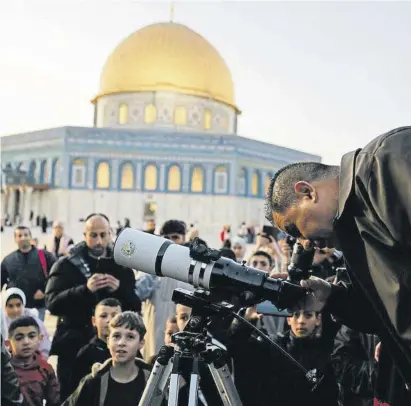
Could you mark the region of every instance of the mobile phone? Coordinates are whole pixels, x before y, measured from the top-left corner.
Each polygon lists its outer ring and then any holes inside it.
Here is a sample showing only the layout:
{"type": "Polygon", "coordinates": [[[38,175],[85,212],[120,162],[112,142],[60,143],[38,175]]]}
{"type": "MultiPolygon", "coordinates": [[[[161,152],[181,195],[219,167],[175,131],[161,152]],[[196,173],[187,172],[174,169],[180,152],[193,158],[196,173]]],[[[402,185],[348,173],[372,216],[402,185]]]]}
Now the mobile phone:
{"type": "Polygon", "coordinates": [[[269,301],[265,301],[259,304],[258,304],[256,309],[259,314],[274,316],[281,317],[291,317],[292,315],[286,310],[281,311],[273,304],[269,301]]]}

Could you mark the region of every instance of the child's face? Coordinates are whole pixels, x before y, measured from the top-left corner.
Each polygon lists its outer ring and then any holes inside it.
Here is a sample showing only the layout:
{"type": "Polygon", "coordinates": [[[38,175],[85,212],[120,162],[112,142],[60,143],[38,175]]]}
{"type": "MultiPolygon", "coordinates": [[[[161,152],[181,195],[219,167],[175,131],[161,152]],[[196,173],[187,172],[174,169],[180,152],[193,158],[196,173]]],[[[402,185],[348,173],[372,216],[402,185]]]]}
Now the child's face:
{"type": "Polygon", "coordinates": [[[186,326],[191,315],[192,310],[188,307],[183,305],[178,304],[176,307],[176,316],[178,329],[180,332],[184,330],[185,326],[186,326]]]}
{"type": "Polygon", "coordinates": [[[299,338],[303,338],[308,337],[312,335],[316,327],[321,324],[321,316],[313,311],[302,310],[298,310],[293,312],[293,316],[287,318],[288,324],[289,324],[294,335],[299,338]]]}
{"type": "Polygon", "coordinates": [[[104,306],[101,305],[96,308],[95,312],[95,316],[93,316],[92,321],[94,327],[96,327],[98,336],[101,340],[106,341],[109,334],[109,323],[117,314],[121,313],[121,309],[118,305],[117,307],[104,306]]]}
{"type": "Polygon", "coordinates": [[[245,249],[239,244],[235,244],[232,248],[236,256],[236,258],[241,258],[243,257],[245,253],[245,249]]]}
{"type": "Polygon", "coordinates": [[[11,347],[12,353],[15,356],[22,358],[31,358],[38,349],[41,338],[41,336],[35,326],[28,326],[26,327],[19,327],[13,332],[13,336],[9,338],[9,343],[11,347]]]}
{"type": "Polygon", "coordinates": [[[22,300],[18,298],[13,298],[9,300],[8,299],[6,306],[6,314],[9,318],[13,320],[21,316],[22,316],[24,308],[22,300]]]}
{"type": "Polygon", "coordinates": [[[108,337],[107,344],[109,350],[114,363],[120,364],[124,364],[134,360],[136,356],[138,351],[142,346],[142,345],[139,333],[135,330],[131,330],[127,328],[123,327],[116,327],[114,328],[110,328],[110,332],[108,337]]]}
{"type": "Polygon", "coordinates": [[[171,336],[179,331],[176,323],[171,323],[167,321],[166,326],[164,338],[164,341],[165,345],[170,345],[172,344],[171,340],[171,336]]]}

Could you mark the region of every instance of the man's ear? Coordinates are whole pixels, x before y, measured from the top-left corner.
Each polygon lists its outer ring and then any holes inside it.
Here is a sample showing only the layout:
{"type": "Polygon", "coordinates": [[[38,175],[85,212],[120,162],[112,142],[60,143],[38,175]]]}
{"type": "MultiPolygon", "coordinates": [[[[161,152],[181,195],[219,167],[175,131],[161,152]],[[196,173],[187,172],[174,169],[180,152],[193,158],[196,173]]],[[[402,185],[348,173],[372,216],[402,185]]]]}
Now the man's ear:
{"type": "Polygon", "coordinates": [[[288,325],[291,325],[291,318],[289,317],[286,318],[287,320],[288,325]]]}
{"type": "Polygon", "coordinates": [[[11,348],[11,343],[9,339],[6,339],[4,342],[6,347],[9,349],[11,348]]]}
{"type": "Polygon", "coordinates": [[[96,327],[96,317],[94,316],[92,316],[92,326],[95,327],[96,327]]]}
{"type": "Polygon", "coordinates": [[[316,194],[315,190],[311,184],[305,181],[298,181],[294,186],[294,190],[297,196],[301,198],[308,197],[312,199],[316,199],[316,194]]]}
{"type": "Polygon", "coordinates": [[[320,326],[322,322],[322,315],[320,314],[318,314],[316,318],[317,319],[316,322],[316,326],[320,326]]]}

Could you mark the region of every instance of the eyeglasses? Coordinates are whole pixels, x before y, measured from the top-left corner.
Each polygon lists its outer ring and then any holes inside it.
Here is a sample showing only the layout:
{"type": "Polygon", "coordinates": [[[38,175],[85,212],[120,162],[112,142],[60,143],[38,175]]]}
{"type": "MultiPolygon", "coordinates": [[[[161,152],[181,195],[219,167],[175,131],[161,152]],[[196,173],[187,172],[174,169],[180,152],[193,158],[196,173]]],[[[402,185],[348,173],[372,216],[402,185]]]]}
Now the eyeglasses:
{"type": "Polygon", "coordinates": [[[265,267],[269,266],[269,263],[267,261],[263,261],[264,260],[260,261],[252,261],[251,265],[254,267],[257,267],[259,265],[263,267],[265,267]]]}
{"type": "Polygon", "coordinates": [[[172,234],[170,235],[164,235],[162,236],[163,238],[175,241],[180,239],[183,236],[179,234],[172,234]]]}

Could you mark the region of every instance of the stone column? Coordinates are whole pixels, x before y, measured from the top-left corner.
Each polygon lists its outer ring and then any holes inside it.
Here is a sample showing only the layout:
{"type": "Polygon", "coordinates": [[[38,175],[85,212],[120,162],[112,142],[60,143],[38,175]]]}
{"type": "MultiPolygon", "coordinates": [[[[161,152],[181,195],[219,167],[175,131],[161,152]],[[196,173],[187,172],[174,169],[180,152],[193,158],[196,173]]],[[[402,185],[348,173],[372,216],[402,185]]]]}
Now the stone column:
{"type": "Polygon", "coordinates": [[[3,195],[1,211],[1,220],[4,222],[8,212],[9,201],[10,195],[9,187],[5,186],[3,188],[3,195]]]}
{"type": "Polygon", "coordinates": [[[191,184],[190,173],[190,164],[188,163],[184,163],[183,167],[182,180],[182,189],[183,193],[189,193],[190,191],[191,184]]]}
{"type": "Polygon", "coordinates": [[[111,175],[110,184],[110,189],[114,190],[118,189],[120,185],[119,184],[119,160],[117,159],[112,159],[111,162],[111,168],[110,177],[111,175]]]}
{"type": "Polygon", "coordinates": [[[142,162],[137,162],[136,165],[135,169],[136,171],[136,190],[140,191],[141,190],[142,180],[142,162]]]}
{"type": "Polygon", "coordinates": [[[17,208],[17,213],[19,216],[19,225],[24,224],[25,220],[24,216],[25,206],[25,198],[26,192],[25,194],[25,189],[21,187],[22,188],[19,188],[20,195],[18,209],[17,208]]]}
{"type": "Polygon", "coordinates": [[[160,176],[159,189],[160,191],[164,191],[165,189],[165,165],[163,162],[160,166],[160,176]]]}
{"type": "Polygon", "coordinates": [[[28,187],[25,192],[24,197],[25,197],[24,202],[24,208],[23,221],[25,225],[30,226],[29,222],[30,220],[30,212],[32,209],[32,195],[33,189],[32,187],[28,187]]]}
{"type": "Polygon", "coordinates": [[[205,181],[204,189],[203,189],[205,193],[209,194],[215,191],[213,191],[214,178],[213,180],[214,174],[213,166],[212,164],[208,164],[205,169],[204,174],[204,183],[205,181]]]}
{"type": "Polygon", "coordinates": [[[41,202],[42,196],[42,192],[43,191],[39,190],[35,193],[37,193],[37,202],[36,207],[37,205],[35,212],[35,217],[40,216],[40,218],[45,214],[43,213],[42,212],[42,207],[41,202]]]}
{"type": "Polygon", "coordinates": [[[12,188],[10,188],[9,191],[8,211],[9,218],[12,223],[14,223],[15,211],[16,193],[16,191],[12,188]]]}

